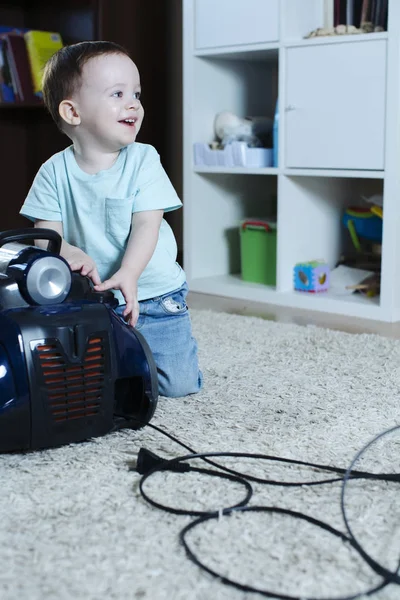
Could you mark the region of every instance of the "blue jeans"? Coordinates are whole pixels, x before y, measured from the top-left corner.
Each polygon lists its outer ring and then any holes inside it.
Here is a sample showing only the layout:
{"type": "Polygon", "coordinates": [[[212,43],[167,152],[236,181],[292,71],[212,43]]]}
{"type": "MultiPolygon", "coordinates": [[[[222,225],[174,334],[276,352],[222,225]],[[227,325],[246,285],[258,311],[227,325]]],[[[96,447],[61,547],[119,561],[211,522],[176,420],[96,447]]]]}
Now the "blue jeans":
{"type": "MultiPolygon", "coordinates": [[[[157,368],[160,395],[170,397],[181,397],[198,392],[202,386],[202,374],[199,368],[196,341],[192,335],[191,323],[186,298],[188,291],[186,282],[182,287],[159,297],[139,302],[139,317],[135,328],[144,336],[152,352],[157,368]]],[[[126,305],[121,305],[116,308],[116,312],[121,315],[126,305]]]]}

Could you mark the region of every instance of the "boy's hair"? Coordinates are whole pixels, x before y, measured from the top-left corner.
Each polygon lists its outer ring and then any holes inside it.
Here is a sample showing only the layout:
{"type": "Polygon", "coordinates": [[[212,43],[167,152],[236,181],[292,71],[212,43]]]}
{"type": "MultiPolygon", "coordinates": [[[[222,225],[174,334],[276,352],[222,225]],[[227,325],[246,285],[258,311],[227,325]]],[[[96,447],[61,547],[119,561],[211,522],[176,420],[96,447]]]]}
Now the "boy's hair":
{"type": "Polygon", "coordinates": [[[64,47],[55,53],[47,62],[44,69],[43,80],[43,97],[45,105],[59,128],[62,130],[62,119],[59,114],[59,106],[62,101],[72,96],[78,87],[81,79],[83,66],[92,58],[107,54],[124,54],[129,56],[128,51],[117,43],[106,41],[85,41],[64,47]]]}

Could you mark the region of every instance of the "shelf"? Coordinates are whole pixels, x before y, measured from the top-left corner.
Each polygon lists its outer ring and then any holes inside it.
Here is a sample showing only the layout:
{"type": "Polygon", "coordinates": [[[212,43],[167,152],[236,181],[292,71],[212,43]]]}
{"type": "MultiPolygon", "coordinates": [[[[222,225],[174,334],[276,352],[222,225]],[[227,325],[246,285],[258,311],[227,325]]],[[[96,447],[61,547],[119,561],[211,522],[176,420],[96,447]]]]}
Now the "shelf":
{"type": "Polygon", "coordinates": [[[259,168],[233,167],[195,166],[193,167],[194,173],[205,174],[238,174],[261,175],[278,175],[280,172],[287,176],[298,177],[296,176],[307,177],[314,177],[329,178],[333,177],[340,178],[365,179],[384,179],[385,171],[354,170],[336,169],[302,169],[288,168],[281,170],[275,167],[259,168]]]}
{"type": "Polygon", "coordinates": [[[192,292],[196,292],[236,298],[264,302],[272,304],[277,300],[278,293],[274,287],[267,286],[259,284],[244,282],[239,275],[222,275],[216,276],[194,279],[189,282],[189,287],[192,292]]]}
{"type": "Polygon", "coordinates": [[[41,102],[36,103],[38,104],[32,103],[19,102],[11,103],[4,103],[0,102],[0,110],[10,110],[31,109],[38,109],[36,108],[43,109],[45,105],[41,102]]]}
{"type": "Polygon", "coordinates": [[[366,34],[356,34],[325,36],[320,36],[304,39],[290,39],[279,43],[255,44],[220,47],[215,47],[194,51],[194,56],[202,58],[213,58],[233,60],[260,60],[262,61],[277,58],[280,48],[324,45],[328,44],[345,43],[355,43],[388,39],[388,31],[366,34]]]}
{"type": "Polygon", "coordinates": [[[339,314],[368,319],[386,320],[382,313],[379,297],[370,298],[357,294],[345,295],[331,291],[315,294],[311,294],[293,291],[281,292],[272,287],[246,282],[241,279],[240,275],[223,275],[212,277],[189,280],[189,287],[192,292],[204,293],[243,300],[315,311],[339,314]]]}
{"type": "Polygon", "coordinates": [[[335,43],[354,43],[388,39],[388,31],[380,32],[365,34],[350,34],[342,35],[320,36],[304,39],[296,39],[288,40],[283,43],[283,47],[292,47],[313,46],[330,44],[335,43]]]}
{"type": "Polygon", "coordinates": [[[194,56],[202,58],[213,58],[233,60],[246,60],[263,61],[272,59],[277,60],[279,49],[279,43],[270,43],[268,44],[257,44],[234,46],[219,47],[219,48],[214,47],[195,51],[194,56]]]}
{"type": "Polygon", "coordinates": [[[366,179],[384,179],[385,175],[385,171],[379,170],[357,170],[335,169],[311,169],[289,168],[285,168],[282,173],[288,176],[323,177],[353,178],[366,179]]]}
{"type": "Polygon", "coordinates": [[[202,166],[194,166],[194,173],[205,174],[237,174],[260,175],[277,175],[279,171],[278,168],[271,167],[261,168],[234,167],[224,167],[202,166]]]}

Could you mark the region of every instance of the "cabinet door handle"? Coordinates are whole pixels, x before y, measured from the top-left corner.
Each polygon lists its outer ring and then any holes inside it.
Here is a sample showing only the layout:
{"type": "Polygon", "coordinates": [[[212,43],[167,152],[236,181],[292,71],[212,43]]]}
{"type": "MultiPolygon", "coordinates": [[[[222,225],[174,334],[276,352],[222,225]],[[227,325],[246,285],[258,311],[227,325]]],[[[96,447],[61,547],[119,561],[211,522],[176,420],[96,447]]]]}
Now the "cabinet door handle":
{"type": "Polygon", "coordinates": [[[285,112],[288,112],[293,111],[297,108],[293,105],[290,104],[285,107],[285,112]]]}

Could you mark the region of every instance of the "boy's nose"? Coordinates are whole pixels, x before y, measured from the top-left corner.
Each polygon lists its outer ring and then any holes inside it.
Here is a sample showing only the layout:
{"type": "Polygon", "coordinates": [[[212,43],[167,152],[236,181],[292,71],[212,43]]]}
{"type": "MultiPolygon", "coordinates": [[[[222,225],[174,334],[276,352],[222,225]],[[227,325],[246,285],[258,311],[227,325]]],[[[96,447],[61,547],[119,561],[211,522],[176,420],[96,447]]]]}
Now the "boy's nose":
{"type": "Polygon", "coordinates": [[[131,99],[128,103],[127,108],[129,109],[138,110],[140,106],[140,100],[136,99],[131,99]]]}

